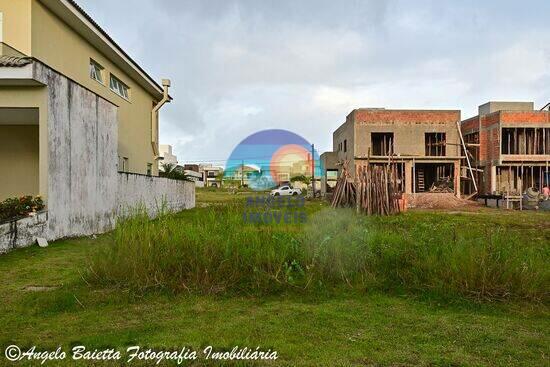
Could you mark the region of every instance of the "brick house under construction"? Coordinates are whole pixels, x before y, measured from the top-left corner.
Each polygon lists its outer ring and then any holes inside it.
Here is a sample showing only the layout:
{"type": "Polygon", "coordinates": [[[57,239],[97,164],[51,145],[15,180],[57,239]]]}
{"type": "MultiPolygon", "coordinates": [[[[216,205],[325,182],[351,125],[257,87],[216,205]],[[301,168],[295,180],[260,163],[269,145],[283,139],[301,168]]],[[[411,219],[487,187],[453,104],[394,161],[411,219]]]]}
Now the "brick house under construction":
{"type": "MultiPolygon", "coordinates": [[[[550,158],[550,112],[546,110],[535,111],[533,102],[489,102],[479,106],[478,115],[462,121],[461,128],[473,166],[479,193],[484,194],[522,194],[529,186],[539,189],[550,184],[550,176],[549,164],[550,158]]],[[[467,183],[464,188],[466,193],[473,192],[472,183],[467,183]]]]}
{"type": "Polygon", "coordinates": [[[322,194],[330,190],[325,179],[336,172],[340,175],[342,171],[342,163],[347,162],[348,171],[353,179],[357,167],[366,165],[395,164],[399,180],[400,191],[407,194],[430,191],[433,186],[442,182],[447,184],[447,192],[451,192],[459,196],[461,191],[461,144],[459,131],[460,117],[460,110],[392,110],[381,108],[361,108],[354,110],[347,116],[346,120],[333,134],[333,151],[321,155],[324,178],[321,183],[322,194]]]}

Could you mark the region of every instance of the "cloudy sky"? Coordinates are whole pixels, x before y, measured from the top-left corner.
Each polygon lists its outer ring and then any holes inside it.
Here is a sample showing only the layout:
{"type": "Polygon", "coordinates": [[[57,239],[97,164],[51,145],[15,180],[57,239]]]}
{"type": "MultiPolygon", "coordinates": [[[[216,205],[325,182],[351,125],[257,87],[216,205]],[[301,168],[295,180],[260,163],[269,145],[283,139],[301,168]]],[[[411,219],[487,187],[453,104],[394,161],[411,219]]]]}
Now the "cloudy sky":
{"type": "Polygon", "coordinates": [[[352,109],[362,107],[461,109],[463,118],[474,115],[478,105],[490,100],[532,100],[539,109],[550,100],[550,1],[470,1],[344,0],[340,1],[306,0],[224,0],[216,1],[194,0],[78,0],[79,4],[136,60],[155,78],[169,77],[172,81],[171,95],[176,99],[161,110],[161,143],[173,144],[180,163],[203,161],[223,162],[238,143],[248,135],[262,129],[281,128],[296,132],[315,144],[319,151],[331,150],[332,131],[341,124],[352,109]]]}

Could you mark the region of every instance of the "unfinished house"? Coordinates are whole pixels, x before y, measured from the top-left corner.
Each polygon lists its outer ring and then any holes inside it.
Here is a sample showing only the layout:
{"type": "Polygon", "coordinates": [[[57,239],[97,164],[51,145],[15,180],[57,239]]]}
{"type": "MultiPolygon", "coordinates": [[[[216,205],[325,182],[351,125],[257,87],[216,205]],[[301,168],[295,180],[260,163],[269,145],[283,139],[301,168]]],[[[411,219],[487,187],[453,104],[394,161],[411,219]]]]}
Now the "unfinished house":
{"type": "MultiPolygon", "coordinates": [[[[381,108],[363,108],[353,110],[347,117],[345,122],[333,133],[333,152],[326,152],[320,157],[325,181],[330,173],[337,169],[341,175],[344,164],[352,179],[359,166],[395,164],[398,177],[399,190],[405,194],[438,192],[453,193],[459,197],[461,181],[460,175],[461,159],[460,137],[459,132],[460,110],[392,110],[381,108]]],[[[322,183],[322,189],[328,187],[327,183],[322,183]]]]}
{"type": "MultiPolygon", "coordinates": [[[[479,107],[477,116],[462,121],[462,131],[468,148],[468,153],[474,167],[474,174],[480,194],[511,195],[520,195],[530,188],[540,189],[545,186],[549,185],[550,137],[550,112],[546,110],[534,110],[534,102],[489,102],[479,107]]],[[[468,183],[465,187],[466,192],[473,191],[472,184],[468,183]]]]}

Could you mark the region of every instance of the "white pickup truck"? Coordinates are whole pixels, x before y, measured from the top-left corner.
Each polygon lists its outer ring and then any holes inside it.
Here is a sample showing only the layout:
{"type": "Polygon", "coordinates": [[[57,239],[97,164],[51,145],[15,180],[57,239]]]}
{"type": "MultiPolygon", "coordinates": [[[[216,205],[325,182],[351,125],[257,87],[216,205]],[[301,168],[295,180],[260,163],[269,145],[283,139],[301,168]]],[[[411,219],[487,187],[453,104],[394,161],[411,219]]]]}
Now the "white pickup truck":
{"type": "Polygon", "coordinates": [[[296,189],[291,187],[287,185],[285,185],[275,189],[271,190],[270,195],[275,196],[290,196],[301,195],[301,190],[297,188],[296,189]]]}

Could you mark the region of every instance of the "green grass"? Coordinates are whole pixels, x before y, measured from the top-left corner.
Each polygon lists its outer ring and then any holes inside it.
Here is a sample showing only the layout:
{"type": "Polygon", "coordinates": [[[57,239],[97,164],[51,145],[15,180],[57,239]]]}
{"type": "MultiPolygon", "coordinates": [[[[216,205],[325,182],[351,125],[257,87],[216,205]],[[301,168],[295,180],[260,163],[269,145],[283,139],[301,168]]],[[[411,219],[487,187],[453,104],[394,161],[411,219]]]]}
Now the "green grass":
{"type": "MultiPolygon", "coordinates": [[[[342,286],[338,280],[332,286],[303,291],[290,287],[281,287],[272,294],[242,291],[253,289],[246,283],[230,292],[181,291],[173,294],[155,286],[143,292],[130,291],[132,284],[119,284],[115,281],[98,284],[86,284],[90,262],[117,242],[115,233],[91,238],[57,241],[45,249],[35,247],[14,251],[0,258],[0,365],[11,365],[3,358],[3,348],[10,344],[55,349],[59,344],[67,350],[78,343],[92,348],[123,347],[136,344],[161,349],[189,346],[196,349],[209,345],[222,349],[236,345],[276,349],[281,358],[273,365],[304,366],[382,366],[411,365],[540,366],[549,364],[550,336],[550,316],[545,297],[522,294],[516,296],[468,295],[455,285],[447,289],[441,285],[369,288],[342,286]],[[29,291],[28,286],[54,286],[51,290],[29,291]],[[439,286],[439,292],[428,291],[439,286]]],[[[362,219],[367,222],[343,227],[342,222],[335,222],[332,228],[320,228],[328,225],[321,210],[318,219],[314,218],[304,227],[295,225],[270,229],[312,241],[328,232],[334,235],[324,243],[336,242],[339,235],[365,236],[355,228],[370,227],[385,235],[403,236],[407,233],[425,242],[454,239],[467,248],[476,239],[480,247],[489,246],[488,233],[493,235],[492,244],[503,243],[506,238],[531,258],[529,250],[548,248],[548,214],[487,211],[469,213],[411,212],[399,217],[362,219]],[[456,234],[450,229],[467,225],[468,231],[456,234]]],[[[184,228],[190,223],[197,223],[213,210],[225,210],[215,206],[187,211],[170,218],[184,228]]],[[[325,207],[313,202],[308,205],[308,214],[325,207]]],[[[419,275],[408,274],[406,279],[413,279],[434,270],[423,268],[419,275]]],[[[504,255],[509,258],[518,254],[511,246],[504,255]]],[[[544,252],[532,261],[548,261],[544,252]]],[[[265,226],[250,225],[251,229],[258,228],[265,230],[265,226]]],[[[204,223],[205,228],[212,228],[213,223],[204,223]]],[[[344,220],[347,213],[338,217],[344,220]]]]}
{"type": "MultiPolygon", "coordinates": [[[[243,196],[241,202],[233,200],[222,206],[213,206],[185,213],[164,215],[151,222],[143,212],[119,224],[112,236],[111,244],[92,257],[87,278],[90,282],[142,292],[153,289],[183,292],[216,293],[224,292],[269,294],[284,291],[326,292],[336,287],[383,290],[402,289],[413,292],[428,292],[451,297],[460,296],[482,300],[521,299],[548,301],[550,278],[550,228],[535,228],[518,228],[516,223],[512,226],[497,225],[501,218],[482,213],[475,215],[412,212],[392,217],[369,217],[356,215],[353,210],[325,208],[319,211],[319,202],[311,201],[303,208],[310,216],[307,224],[268,224],[244,223],[242,217],[245,209],[243,196]]],[[[280,216],[286,211],[277,209],[280,216]]],[[[302,209],[292,209],[291,214],[302,209]]]]}

